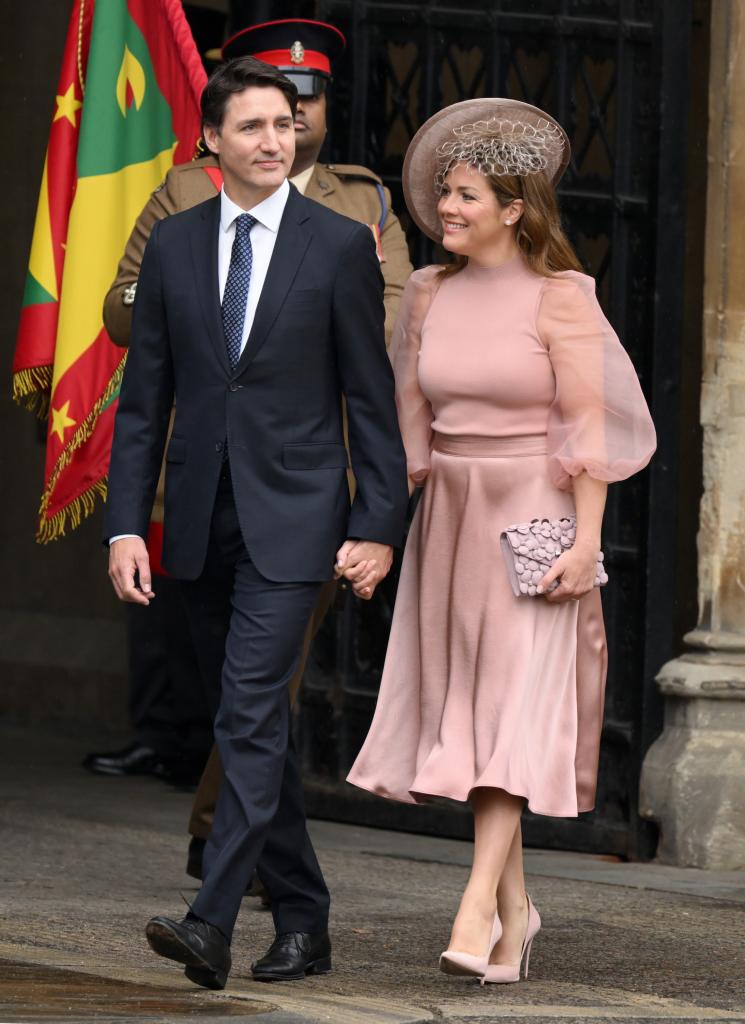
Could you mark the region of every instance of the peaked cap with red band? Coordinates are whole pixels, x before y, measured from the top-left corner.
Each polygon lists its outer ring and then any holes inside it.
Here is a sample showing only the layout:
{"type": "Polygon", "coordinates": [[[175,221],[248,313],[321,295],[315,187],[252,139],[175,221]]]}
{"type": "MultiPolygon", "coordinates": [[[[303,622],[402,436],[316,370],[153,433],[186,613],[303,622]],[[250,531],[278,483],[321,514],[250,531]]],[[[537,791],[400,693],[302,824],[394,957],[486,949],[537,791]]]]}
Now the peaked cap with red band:
{"type": "Polygon", "coordinates": [[[243,56],[251,56],[278,67],[296,86],[301,96],[318,95],[322,93],[331,77],[331,64],[345,48],[346,40],[342,32],[330,24],[304,19],[285,19],[251,26],[238,32],[225,42],[222,48],[222,59],[227,60],[243,56]]]}

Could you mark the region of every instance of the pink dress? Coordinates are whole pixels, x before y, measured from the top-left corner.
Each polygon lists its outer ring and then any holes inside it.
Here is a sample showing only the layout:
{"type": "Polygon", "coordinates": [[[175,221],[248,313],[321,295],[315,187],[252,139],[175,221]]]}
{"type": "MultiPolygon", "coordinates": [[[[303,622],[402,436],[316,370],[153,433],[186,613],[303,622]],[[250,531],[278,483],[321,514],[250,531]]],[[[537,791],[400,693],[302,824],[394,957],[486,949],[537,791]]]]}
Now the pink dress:
{"type": "Polygon", "coordinates": [[[499,534],[506,526],[539,517],[556,518],[573,512],[572,477],[584,471],[605,482],[626,478],[647,464],[655,447],[655,432],[633,366],[597,303],[593,279],[574,271],[541,278],[519,257],[498,268],[469,267],[454,276],[440,279],[434,266],[413,273],[406,287],[392,345],[399,417],[411,478],[424,487],[407,542],[376,712],[368,735],[347,780],[387,798],[416,803],[434,795],[464,801],[475,786],[497,787],[525,798],[532,812],[571,817],[594,806],[606,668],[606,645],[598,590],[577,601],[553,606],[542,598],[514,597],[500,551],[499,534]]]}

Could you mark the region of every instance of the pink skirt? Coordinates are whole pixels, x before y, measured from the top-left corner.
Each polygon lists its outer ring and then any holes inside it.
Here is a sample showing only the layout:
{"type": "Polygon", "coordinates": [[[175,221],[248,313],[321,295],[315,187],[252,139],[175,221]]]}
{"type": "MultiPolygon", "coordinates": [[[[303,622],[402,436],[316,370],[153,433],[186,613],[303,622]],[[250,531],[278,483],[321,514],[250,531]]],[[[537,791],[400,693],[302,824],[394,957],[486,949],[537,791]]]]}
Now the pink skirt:
{"type": "Polygon", "coordinates": [[[418,803],[436,795],[464,802],[475,787],[494,787],[525,798],[532,812],[569,818],[594,807],[607,659],[600,596],[597,589],[576,602],[554,605],[544,599],[513,596],[500,551],[500,533],[508,525],[538,517],[556,518],[574,512],[572,495],[555,489],[548,477],[545,435],[495,438],[436,436],[429,474],[408,537],[375,717],[347,781],[390,799],[418,803]]]}

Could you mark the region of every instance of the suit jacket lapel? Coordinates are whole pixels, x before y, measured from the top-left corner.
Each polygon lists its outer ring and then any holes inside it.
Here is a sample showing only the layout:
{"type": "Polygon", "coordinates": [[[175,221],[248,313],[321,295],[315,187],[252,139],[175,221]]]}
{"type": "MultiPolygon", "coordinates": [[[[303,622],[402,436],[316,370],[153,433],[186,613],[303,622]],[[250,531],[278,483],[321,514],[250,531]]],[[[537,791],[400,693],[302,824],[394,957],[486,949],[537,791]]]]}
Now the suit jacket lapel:
{"type": "Polygon", "coordinates": [[[310,205],[292,185],[278,231],[277,237],[252,326],[243,352],[235,370],[236,375],[242,373],[249,365],[263,345],[293,283],[312,236],[308,223],[310,205]]]}
{"type": "Polygon", "coordinates": [[[216,356],[227,375],[231,375],[231,371],[223,329],[219,292],[218,265],[218,237],[221,203],[219,193],[215,198],[207,201],[201,205],[200,217],[190,239],[192,259],[196,285],[196,290],[207,330],[216,352],[216,356]]]}

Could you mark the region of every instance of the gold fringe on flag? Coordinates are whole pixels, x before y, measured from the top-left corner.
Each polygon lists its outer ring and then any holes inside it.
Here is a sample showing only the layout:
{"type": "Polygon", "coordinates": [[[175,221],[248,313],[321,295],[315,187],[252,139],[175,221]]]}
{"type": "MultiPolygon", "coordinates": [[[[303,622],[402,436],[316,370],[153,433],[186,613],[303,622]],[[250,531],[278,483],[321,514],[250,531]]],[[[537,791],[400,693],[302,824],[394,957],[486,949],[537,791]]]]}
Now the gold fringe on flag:
{"type": "Polygon", "coordinates": [[[105,479],[97,482],[75,499],[67,506],[50,518],[41,520],[36,539],[38,543],[45,544],[64,536],[68,522],[71,529],[76,529],[84,519],[94,511],[97,496],[105,501],[107,494],[107,484],[105,479]]]}
{"type": "Polygon", "coordinates": [[[14,373],[12,384],[14,401],[35,413],[42,420],[48,417],[53,368],[51,365],[21,369],[14,373]]]}
{"type": "Polygon", "coordinates": [[[68,522],[72,529],[77,528],[84,518],[88,517],[94,510],[97,496],[105,500],[107,492],[107,482],[105,478],[95,483],[70,503],[51,517],[46,516],[48,507],[61,473],[71,461],[74,454],[91,437],[101,412],[112,400],[120,389],[126,358],[126,352],[108,383],[106,388],[76,430],[55,464],[41,499],[39,514],[39,525],[36,537],[37,544],[45,544],[64,536],[68,522]]]}

